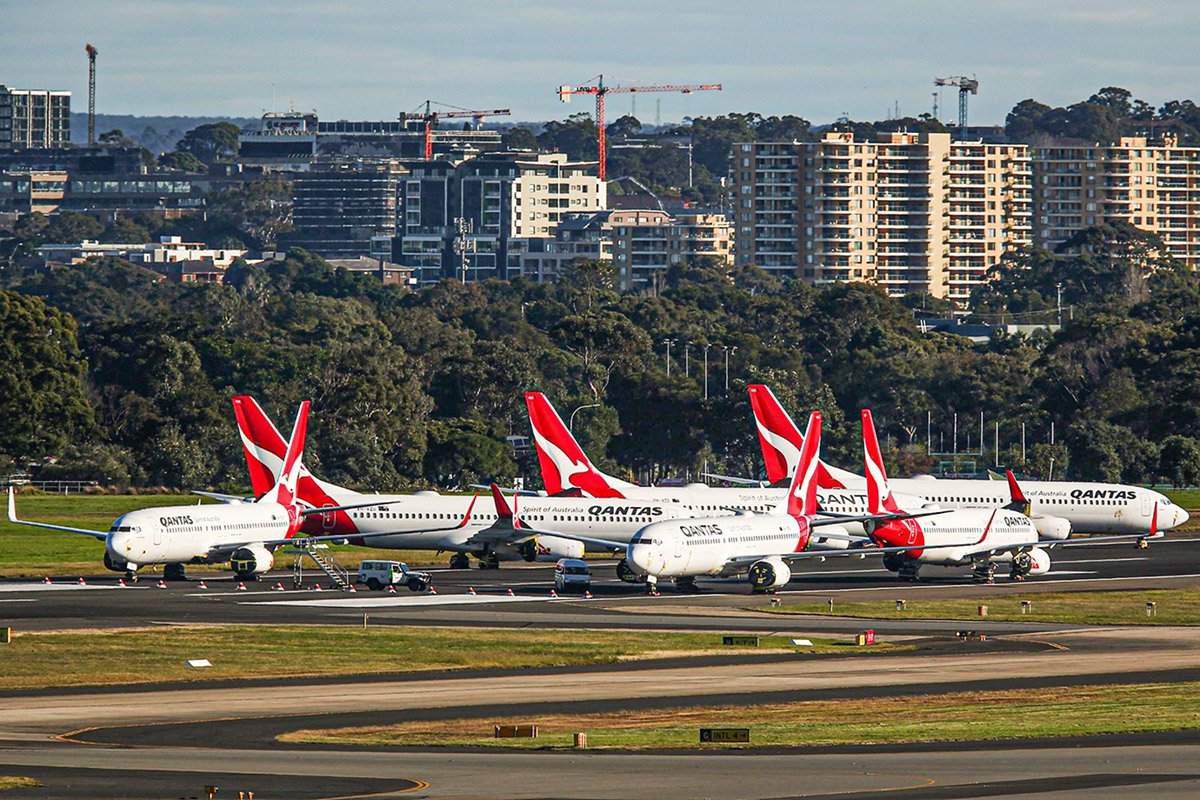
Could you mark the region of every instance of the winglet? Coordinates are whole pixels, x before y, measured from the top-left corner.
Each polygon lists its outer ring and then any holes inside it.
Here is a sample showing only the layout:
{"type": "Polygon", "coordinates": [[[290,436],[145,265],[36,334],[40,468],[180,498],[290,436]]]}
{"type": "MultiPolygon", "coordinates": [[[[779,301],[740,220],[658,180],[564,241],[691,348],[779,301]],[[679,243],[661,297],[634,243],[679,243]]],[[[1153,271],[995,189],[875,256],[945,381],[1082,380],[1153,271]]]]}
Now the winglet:
{"type": "Polygon", "coordinates": [[[497,515],[499,519],[511,521],[513,517],[513,512],[503,495],[498,485],[493,481],[489,487],[494,501],[497,515]]]}
{"type": "Polygon", "coordinates": [[[474,494],[472,499],[464,515],[464,517],[460,524],[455,527],[461,528],[465,527],[469,522],[474,506],[478,498],[478,494],[474,494]]]}
{"type": "Polygon", "coordinates": [[[810,415],[797,466],[786,501],[786,513],[794,517],[809,517],[817,513],[817,496],[822,418],[820,411],[813,411],[810,415]]]}
{"type": "Polygon", "coordinates": [[[1012,470],[1006,470],[1006,478],[1009,489],[1011,502],[1009,508],[1019,511],[1024,514],[1028,515],[1031,510],[1031,503],[1024,494],[1017,481],[1012,470]]]}
{"type": "Polygon", "coordinates": [[[9,522],[15,523],[19,521],[16,515],[15,498],[15,488],[12,486],[8,486],[8,507],[7,514],[9,522]]]}

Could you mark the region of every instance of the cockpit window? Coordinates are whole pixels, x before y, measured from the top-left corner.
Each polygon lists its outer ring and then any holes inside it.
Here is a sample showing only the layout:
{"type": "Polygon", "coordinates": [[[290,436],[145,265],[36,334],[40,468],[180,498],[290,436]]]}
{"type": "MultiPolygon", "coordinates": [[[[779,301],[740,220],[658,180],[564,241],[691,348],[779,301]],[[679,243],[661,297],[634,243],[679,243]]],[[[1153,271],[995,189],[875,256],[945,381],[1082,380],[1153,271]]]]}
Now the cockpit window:
{"type": "Polygon", "coordinates": [[[110,530],[110,532],[129,532],[133,529],[129,526],[113,526],[110,530]]]}

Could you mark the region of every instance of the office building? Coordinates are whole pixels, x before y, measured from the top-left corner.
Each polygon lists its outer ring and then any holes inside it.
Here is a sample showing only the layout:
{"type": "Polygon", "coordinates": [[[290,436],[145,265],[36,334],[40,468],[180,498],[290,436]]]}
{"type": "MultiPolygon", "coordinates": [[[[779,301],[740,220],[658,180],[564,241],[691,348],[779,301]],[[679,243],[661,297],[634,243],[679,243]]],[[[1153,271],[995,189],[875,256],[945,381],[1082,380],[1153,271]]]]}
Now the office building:
{"type": "Polygon", "coordinates": [[[13,89],[0,84],[0,148],[18,147],[33,148],[60,147],[70,142],[70,92],[61,91],[13,89]]]}
{"type": "Polygon", "coordinates": [[[1064,143],[1037,148],[1034,153],[1035,184],[1035,241],[1046,248],[1056,248],[1081,228],[1120,220],[1160,235],[1168,253],[1191,269],[1200,268],[1200,148],[1179,146],[1175,137],[1165,137],[1151,144],[1145,137],[1125,137],[1110,145],[1082,142],[1064,143]]]}
{"type": "Polygon", "coordinates": [[[373,238],[394,236],[396,232],[399,184],[406,171],[396,159],[316,159],[309,171],[296,176],[293,191],[293,232],[280,238],[289,246],[300,247],[327,258],[352,258],[371,255],[373,238]]]}
{"type": "Polygon", "coordinates": [[[730,168],[735,197],[736,262],[757,265],[768,271],[813,282],[862,281],[877,283],[894,295],[916,292],[963,301],[1004,253],[1031,242],[1030,220],[1032,177],[1027,146],[973,141],[952,142],[948,133],[890,133],[871,141],[859,141],[850,133],[830,132],[817,142],[761,142],[736,145],[730,168]]]}

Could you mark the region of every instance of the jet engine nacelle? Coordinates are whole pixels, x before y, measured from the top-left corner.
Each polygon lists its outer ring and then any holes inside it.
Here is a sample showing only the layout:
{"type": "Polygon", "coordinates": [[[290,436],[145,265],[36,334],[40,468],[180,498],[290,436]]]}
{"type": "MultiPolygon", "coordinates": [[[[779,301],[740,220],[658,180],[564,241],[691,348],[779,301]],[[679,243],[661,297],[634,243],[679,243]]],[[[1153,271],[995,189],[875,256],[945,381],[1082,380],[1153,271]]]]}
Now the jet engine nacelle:
{"type": "Polygon", "coordinates": [[[1038,516],[1031,519],[1040,537],[1049,540],[1064,540],[1070,537],[1072,528],[1069,520],[1061,517],[1053,516],[1038,516]]]}
{"type": "Polygon", "coordinates": [[[231,555],[230,562],[232,570],[239,575],[258,575],[266,572],[273,566],[274,558],[272,553],[264,546],[255,544],[239,548],[231,555]]]}
{"type": "Polygon", "coordinates": [[[839,526],[823,526],[813,531],[809,541],[808,548],[816,550],[844,550],[849,548],[850,543],[846,538],[828,538],[822,534],[836,534],[840,537],[844,537],[849,535],[847,530],[839,526]]]}
{"type": "Polygon", "coordinates": [[[1029,553],[1032,562],[1030,568],[1029,574],[1034,575],[1042,575],[1046,574],[1050,571],[1051,563],[1049,552],[1041,548],[1033,548],[1029,553]]]}
{"type": "Polygon", "coordinates": [[[113,561],[110,554],[106,551],[103,557],[103,563],[106,569],[116,572],[126,572],[131,566],[126,562],[121,562],[113,561]]]}
{"type": "Polygon", "coordinates": [[[584,543],[574,540],[551,536],[538,536],[522,542],[518,549],[523,559],[528,562],[541,561],[539,562],[556,561],[562,558],[578,559],[583,557],[585,548],[584,543]]]}
{"type": "Polygon", "coordinates": [[[1033,548],[1028,551],[1024,551],[1016,553],[999,553],[992,560],[998,563],[1011,563],[1013,567],[1013,572],[1022,576],[1029,575],[1042,575],[1049,572],[1051,563],[1050,555],[1044,548],[1033,548]]]}
{"type": "Polygon", "coordinates": [[[786,585],[790,581],[791,571],[787,564],[781,559],[776,557],[772,557],[755,562],[749,569],[749,581],[754,591],[771,591],[786,585]]]}

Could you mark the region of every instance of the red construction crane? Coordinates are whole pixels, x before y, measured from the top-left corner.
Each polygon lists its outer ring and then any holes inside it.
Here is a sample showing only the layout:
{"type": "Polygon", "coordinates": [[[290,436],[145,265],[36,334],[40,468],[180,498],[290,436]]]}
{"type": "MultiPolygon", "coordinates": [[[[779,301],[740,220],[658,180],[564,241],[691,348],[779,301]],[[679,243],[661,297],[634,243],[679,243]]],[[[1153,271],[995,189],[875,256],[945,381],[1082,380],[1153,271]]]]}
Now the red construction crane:
{"type": "Polygon", "coordinates": [[[572,94],[591,94],[596,96],[596,123],[598,130],[598,175],[602,181],[606,179],[606,142],[605,119],[605,96],[610,93],[675,92],[687,94],[697,91],[721,91],[722,84],[661,85],[605,86],[602,73],[587,84],[578,87],[560,86],[558,91],[561,101],[565,103],[569,101],[572,94]]]}
{"type": "Polygon", "coordinates": [[[474,118],[477,124],[481,124],[484,117],[511,115],[511,109],[473,110],[455,108],[448,111],[432,111],[433,101],[426,100],[424,112],[405,112],[400,115],[401,120],[405,121],[411,118],[422,120],[424,124],[424,157],[426,161],[432,160],[433,150],[432,134],[435,122],[442,118],[474,118]]]}

